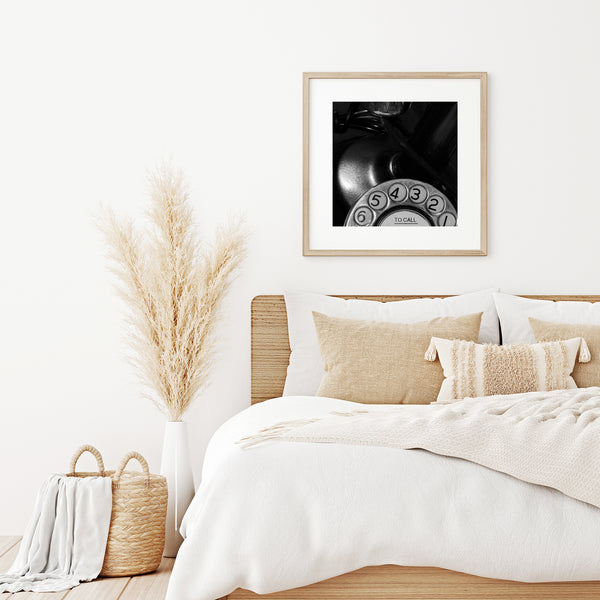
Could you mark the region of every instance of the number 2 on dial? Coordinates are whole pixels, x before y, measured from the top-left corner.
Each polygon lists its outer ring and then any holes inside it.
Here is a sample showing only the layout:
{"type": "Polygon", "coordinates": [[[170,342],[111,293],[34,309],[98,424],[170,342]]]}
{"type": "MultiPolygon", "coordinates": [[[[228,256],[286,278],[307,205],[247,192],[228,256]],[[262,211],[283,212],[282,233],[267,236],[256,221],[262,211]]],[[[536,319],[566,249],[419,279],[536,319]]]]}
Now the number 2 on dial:
{"type": "Polygon", "coordinates": [[[428,199],[426,207],[429,212],[436,215],[442,213],[445,207],[444,201],[441,197],[437,196],[433,196],[428,199]]]}

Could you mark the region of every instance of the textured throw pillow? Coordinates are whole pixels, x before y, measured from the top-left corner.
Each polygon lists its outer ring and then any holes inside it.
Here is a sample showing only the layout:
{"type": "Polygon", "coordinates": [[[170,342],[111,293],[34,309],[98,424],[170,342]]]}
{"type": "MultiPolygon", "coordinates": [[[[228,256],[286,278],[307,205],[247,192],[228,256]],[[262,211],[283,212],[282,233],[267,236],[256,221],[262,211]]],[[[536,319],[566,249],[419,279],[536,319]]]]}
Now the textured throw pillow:
{"type": "Polygon", "coordinates": [[[571,375],[580,346],[580,362],[590,361],[589,352],[583,338],[579,337],[563,341],[539,343],[529,345],[521,344],[501,346],[438,338],[434,337],[425,355],[426,361],[435,361],[437,351],[445,378],[442,384],[437,401],[441,403],[448,403],[468,397],[474,397],[576,388],[576,384],[571,375]]]}
{"type": "Polygon", "coordinates": [[[340,318],[391,322],[412,323],[424,321],[439,317],[456,317],[483,312],[479,336],[479,343],[499,343],[499,326],[493,296],[494,288],[480,291],[444,298],[422,298],[384,302],[361,299],[344,299],[321,294],[302,292],[289,292],[285,294],[289,340],[291,351],[283,395],[312,395],[316,393],[324,373],[318,342],[312,315],[313,311],[340,318]]]}
{"type": "Polygon", "coordinates": [[[530,317],[556,323],[575,323],[593,325],[600,325],[600,302],[570,301],[556,301],[532,299],[501,293],[494,293],[494,300],[501,326],[503,344],[519,344],[524,343],[528,344],[536,342],[535,337],[529,322],[530,317]]]}
{"type": "Polygon", "coordinates": [[[314,312],[313,316],[325,372],[318,390],[317,395],[370,404],[427,404],[436,400],[443,378],[441,366],[423,361],[423,355],[433,334],[469,340],[478,340],[482,312],[460,317],[444,317],[412,324],[354,320],[337,318],[314,312]]]}
{"type": "Polygon", "coordinates": [[[576,337],[582,337],[586,341],[589,351],[591,360],[586,363],[576,362],[572,376],[578,387],[584,387],[600,386],[600,325],[570,324],[564,324],[545,321],[529,318],[529,322],[537,342],[545,342],[570,339],[576,337]]]}

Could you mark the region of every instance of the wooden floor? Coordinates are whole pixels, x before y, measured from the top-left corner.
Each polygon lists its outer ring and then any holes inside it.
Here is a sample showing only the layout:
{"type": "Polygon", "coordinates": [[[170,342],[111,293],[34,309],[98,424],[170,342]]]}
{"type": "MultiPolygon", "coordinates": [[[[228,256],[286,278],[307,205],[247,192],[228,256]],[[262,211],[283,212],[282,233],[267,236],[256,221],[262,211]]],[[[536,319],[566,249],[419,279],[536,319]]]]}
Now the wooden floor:
{"type": "MultiPolygon", "coordinates": [[[[43,593],[21,592],[13,594],[4,593],[0,596],[0,600],[26,600],[61,600],[65,598],[69,600],[164,600],[174,560],[163,558],[159,568],[155,573],[134,577],[102,578],[88,583],[84,583],[68,591],[63,592],[43,593]]],[[[20,541],[19,537],[0,537],[0,573],[6,572],[11,566],[17,554],[20,541]]]]}
{"type": "MultiPolygon", "coordinates": [[[[301,588],[261,596],[240,588],[220,600],[364,600],[480,600],[600,600],[600,581],[549,583],[537,583],[533,584],[489,579],[437,568],[384,566],[368,567],[301,588]]],[[[164,600],[175,559],[164,559],[156,573],[134,577],[104,578],[82,584],[66,592],[42,593],[24,592],[0,595],[0,600],[63,600],[164,600]]],[[[8,571],[16,556],[20,541],[19,537],[0,537],[0,573],[8,571]]]]}

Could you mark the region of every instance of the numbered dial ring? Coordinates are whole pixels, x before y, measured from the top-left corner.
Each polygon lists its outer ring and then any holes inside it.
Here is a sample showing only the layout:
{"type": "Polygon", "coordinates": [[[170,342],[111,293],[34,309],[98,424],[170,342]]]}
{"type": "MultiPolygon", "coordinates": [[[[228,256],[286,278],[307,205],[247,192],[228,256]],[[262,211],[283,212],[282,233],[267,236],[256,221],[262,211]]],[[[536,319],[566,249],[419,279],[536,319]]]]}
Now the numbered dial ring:
{"type": "Polygon", "coordinates": [[[395,179],[380,184],[370,189],[360,197],[346,218],[345,226],[455,226],[457,222],[457,214],[455,208],[444,194],[430,184],[416,180],[408,179],[395,179]]]}

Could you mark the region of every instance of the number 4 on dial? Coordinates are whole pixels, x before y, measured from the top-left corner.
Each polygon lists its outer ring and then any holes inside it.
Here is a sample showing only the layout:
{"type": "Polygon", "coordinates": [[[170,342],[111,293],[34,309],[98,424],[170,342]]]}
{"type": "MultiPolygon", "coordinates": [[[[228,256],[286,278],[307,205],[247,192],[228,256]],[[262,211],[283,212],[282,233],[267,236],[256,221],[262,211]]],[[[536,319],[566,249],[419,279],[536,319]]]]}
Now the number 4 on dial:
{"type": "Polygon", "coordinates": [[[408,194],[407,188],[401,183],[394,183],[389,187],[388,194],[392,201],[397,202],[401,202],[405,200],[408,194]]]}

